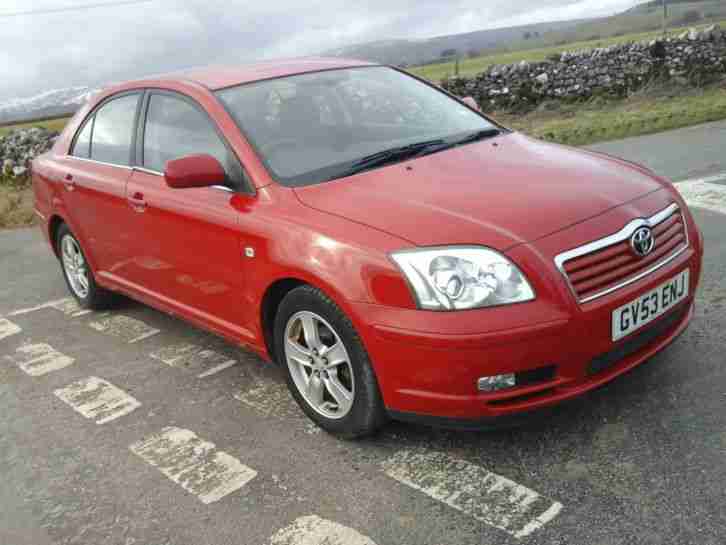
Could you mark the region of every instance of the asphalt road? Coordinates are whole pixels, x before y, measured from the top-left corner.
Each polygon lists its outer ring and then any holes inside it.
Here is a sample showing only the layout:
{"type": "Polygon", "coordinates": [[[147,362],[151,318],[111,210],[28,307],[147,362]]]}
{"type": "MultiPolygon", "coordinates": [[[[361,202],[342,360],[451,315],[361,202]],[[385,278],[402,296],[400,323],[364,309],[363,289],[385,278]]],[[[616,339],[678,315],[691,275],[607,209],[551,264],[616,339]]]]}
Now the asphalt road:
{"type": "MultiPolygon", "coordinates": [[[[180,321],[133,302],[126,302],[109,314],[81,313],[69,303],[58,266],[35,229],[0,232],[0,545],[99,544],[142,545],[215,545],[236,544],[339,545],[638,544],[717,544],[726,541],[726,377],[724,351],[726,336],[726,214],[726,186],[715,176],[707,184],[683,184],[693,197],[696,218],[705,233],[707,253],[696,318],[688,331],[665,352],[609,386],[518,429],[478,433],[451,432],[393,423],[374,439],[348,443],[326,435],[302,417],[286,391],[280,371],[180,321]]],[[[642,161],[675,179],[726,172],[726,123],[597,147],[642,161]]]]}
{"type": "Polygon", "coordinates": [[[642,137],[631,138],[592,146],[593,149],[626,158],[646,165],[657,172],[677,181],[726,171],[726,120],[642,137]]]}

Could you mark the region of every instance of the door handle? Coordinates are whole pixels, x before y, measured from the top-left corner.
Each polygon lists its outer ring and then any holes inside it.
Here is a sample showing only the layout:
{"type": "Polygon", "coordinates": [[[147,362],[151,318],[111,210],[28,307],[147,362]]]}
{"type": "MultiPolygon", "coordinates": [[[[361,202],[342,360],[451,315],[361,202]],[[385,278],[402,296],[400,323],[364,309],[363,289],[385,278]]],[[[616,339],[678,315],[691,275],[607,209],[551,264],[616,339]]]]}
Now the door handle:
{"type": "Polygon", "coordinates": [[[63,179],[63,183],[67,191],[72,191],[75,189],[76,183],[74,179],[73,180],[73,175],[69,173],[67,173],[63,179]]]}
{"type": "Polygon", "coordinates": [[[128,200],[132,208],[137,212],[144,212],[146,208],[146,202],[142,193],[137,191],[132,194],[128,196],[128,200]]]}

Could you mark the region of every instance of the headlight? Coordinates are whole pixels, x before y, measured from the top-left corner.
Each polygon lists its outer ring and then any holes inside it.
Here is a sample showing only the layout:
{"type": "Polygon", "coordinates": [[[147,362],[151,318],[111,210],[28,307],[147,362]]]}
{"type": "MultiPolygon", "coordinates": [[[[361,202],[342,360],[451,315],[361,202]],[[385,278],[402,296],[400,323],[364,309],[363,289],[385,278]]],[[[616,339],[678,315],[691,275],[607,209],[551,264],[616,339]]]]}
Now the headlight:
{"type": "Polygon", "coordinates": [[[390,255],[398,265],[408,280],[420,308],[431,310],[454,310],[469,309],[528,301],[534,299],[534,291],[520,270],[508,259],[496,251],[482,247],[450,247],[432,249],[410,250],[396,252],[390,255]]]}

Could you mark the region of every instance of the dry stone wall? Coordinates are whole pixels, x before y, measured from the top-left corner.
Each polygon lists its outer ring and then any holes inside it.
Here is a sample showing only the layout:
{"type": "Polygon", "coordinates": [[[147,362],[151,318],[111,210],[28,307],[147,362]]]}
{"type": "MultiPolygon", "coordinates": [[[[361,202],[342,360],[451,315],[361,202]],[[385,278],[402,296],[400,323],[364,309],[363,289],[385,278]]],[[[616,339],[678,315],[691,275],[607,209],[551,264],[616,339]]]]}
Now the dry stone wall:
{"type": "Polygon", "coordinates": [[[4,179],[8,180],[22,179],[27,176],[31,159],[50,149],[59,133],[39,127],[23,129],[16,129],[3,136],[0,136],[0,180],[4,179]]]}
{"type": "Polygon", "coordinates": [[[700,31],[693,29],[675,37],[644,42],[634,42],[591,50],[566,52],[552,56],[546,61],[491,66],[486,71],[475,76],[450,78],[442,82],[443,87],[456,95],[474,97],[484,111],[529,111],[545,101],[579,101],[599,95],[623,97],[657,79],[674,80],[682,84],[700,85],[723,78],[726,74],[726,33],[717,24],[700,31]]]}

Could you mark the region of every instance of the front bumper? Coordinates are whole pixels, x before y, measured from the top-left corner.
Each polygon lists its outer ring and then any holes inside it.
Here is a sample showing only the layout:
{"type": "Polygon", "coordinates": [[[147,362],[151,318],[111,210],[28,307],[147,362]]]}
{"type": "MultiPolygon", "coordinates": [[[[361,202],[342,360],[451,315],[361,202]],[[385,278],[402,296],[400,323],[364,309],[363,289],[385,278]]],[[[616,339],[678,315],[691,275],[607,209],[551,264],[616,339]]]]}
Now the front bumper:
{"type": "Polygon", "coordinates": [[[361,304],[356,310],[357,316],[366,315],[365,323],[358,325],[377,373],[385,404],[393,417],[406,420],[419,421],[450,427],[473,428],[491,425],[493,421],[553,405],[584,394],[605,384],[647,360],[675,340],[687,327],[693,315],[694,296],[701,270],[701,247],[697,244],[655,274],[597,301],[568,309],[550,309],[547,313],[535,303],[457,313],[436,313],[421,311],[407,311],[361,304]],[[691,270],[689,297],[650,324],[617,342],[611,341],[611,313],[615,309],[677,274],[686,268],[691,270]],[[491,393],[479,392],[476,385],[479,377],[498,374],[531,372],[542,368],[551,368],[551,373],[535,374],[538,379],[523,385],[491,393]],[[493,332],[477,333],[473,324],[491,324],[493,332]],[[548,320],[536,319],[546,315],[548,320]]]}

